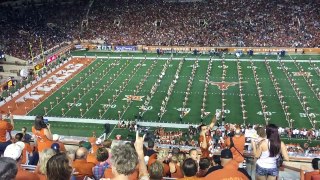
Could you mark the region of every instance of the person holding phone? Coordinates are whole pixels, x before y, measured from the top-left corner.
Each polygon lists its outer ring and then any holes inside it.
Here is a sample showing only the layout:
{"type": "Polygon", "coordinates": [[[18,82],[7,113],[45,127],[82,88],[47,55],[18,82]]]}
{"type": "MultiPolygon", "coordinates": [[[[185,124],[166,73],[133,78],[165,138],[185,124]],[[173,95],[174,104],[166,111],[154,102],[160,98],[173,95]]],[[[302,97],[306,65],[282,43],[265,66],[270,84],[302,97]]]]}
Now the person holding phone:
{"type": "Polygon", "coordinates": [[[47,148],[51,148],[51,146],[53,143],[53,139],[52,134],[50,128],[50,124],[46,121],[44,120],[43,116],[36,116],[34,123],[34,125],[32,128],[32,130],[38,151],[41,152],[45,149],[47,148]]]}

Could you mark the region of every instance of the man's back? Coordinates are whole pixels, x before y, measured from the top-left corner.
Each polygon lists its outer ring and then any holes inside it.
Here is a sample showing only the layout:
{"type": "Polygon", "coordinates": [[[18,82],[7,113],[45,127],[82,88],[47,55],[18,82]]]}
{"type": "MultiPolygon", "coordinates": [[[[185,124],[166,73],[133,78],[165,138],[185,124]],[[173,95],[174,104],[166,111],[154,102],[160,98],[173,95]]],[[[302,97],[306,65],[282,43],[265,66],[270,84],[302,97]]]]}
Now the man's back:
{"type": "MultiPolygon", "coordinates": [[[[244,151],[245,139],[245,137],[243,136],[236,136],[232,137],[232,139],[234,144],[234,145],[235,146],[230,149],[233,155],[233,159],[237,161],[238,163],[242,163],[244,161],[244,157],[242,156],[244,151]]],[[[227,146],[230,147],[231,141],[230,143],[231,139],[230,141],[231,138],[228,138],[226,141],[227,146]]]]}
{"type": "Polygon", "coordinates": [[[213,179],[225,180],[233,178],[233,179],[242,180],[248,180],[248,177],[247,177],[242,173],[239,171],[238,170],[238,163],[234,160],[232,160],[225,165],[223,169],[217,170],[211,173],[204,177],[204,179],[210,180],[213,179]]]}
{"type": "Polygon", "coordinates": [[[38,180],[40,179],[37,174],[27,171],[21,168],[21,167],[22,166],[18,167],[18,172],[15,179],[18,180],[38,180]]]}
{"type": "Polygon", "coordinates": [[[93,175],[93,173],[92,168],[96,165],[93,163],[87,162],[86,159],[77,159],[72,163],[72,167],[75,168],[75,172],[78,172],[77,176],[87,176],[92,177],[93,175]]]}

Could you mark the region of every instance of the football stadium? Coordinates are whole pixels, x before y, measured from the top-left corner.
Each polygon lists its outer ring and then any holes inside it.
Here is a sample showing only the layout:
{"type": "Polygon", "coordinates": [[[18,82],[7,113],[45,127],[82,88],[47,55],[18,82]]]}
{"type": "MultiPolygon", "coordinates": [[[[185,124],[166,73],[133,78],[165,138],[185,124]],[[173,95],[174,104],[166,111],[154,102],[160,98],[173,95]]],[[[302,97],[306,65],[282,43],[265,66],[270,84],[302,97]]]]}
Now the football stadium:
{"type": "MultiPolygon", "coordinates": [[[[57,152],[67,155],[74,171],[63,179],[89,179],[120,178],[124,174],[126,179],[177,179],[181,178],[226,179],[230,178],[247,179],[319,179],[319,166],[320,148],[319,123],[320,119],[320,16],[318,11],[320,4],[316,1],[269,1],[251,0],[247,2],[230,0],[223,1],[203,0],[138,0],[134,1],[110,0],[56,0],[44,1],[0,0],[1,29],[0,44],[1,111],[0,130],[0,154],[5,157],[12,157],[6,152],[9,147],[24,142],[23,149],[28,145],[32,149],[22,163],[19,157],[13,158],[26,172],[31,173],[28,178],[59,179],[58,175],[37,171],[41,166],[44,146],[57,152]],[[137,171],[131,170],[126,164],[116,165],[116,155],[127,160],[131,152],[139,155],[139,136],[144,136],[145,160],[134,165],[137,171]],[[86,168],[77,166],[78,160],[84,157],[85,164],[90,164],[89,173],[84,173],[86,168]],[[201,167],[192,174],[186,162],[201,167]],[[160,163],[162,173],[157,175],[155,162],[160,163]],[[179,152],[187,156],[182,160],[177,160],[179,152]],[[217,157],[221,161],[218,169],[214,169],[217,157]],[[99,160],[105,150],[108,160],[99,160]],[[31,152],[37,154],[39,162],[30,156],[31,152]],[[234,162],[239,169],[230,169],[229,165],[234,162]],[[285,162],[278,167],[278,156],[285,162]],[[265,152],[276,155],[263,158],[265,152]],[[262,165],[267,161],[274,164],[269,166],[262,165]],[[156,156],[146,155],[152,150],[156,156]],[[194,149],[198,157],[191,156],[194,149]],[[123,145],[132,142],[130,147],[123,145]],[[196,160],[189,162],[187,158],[196,160]],[[26,134],[30,136],[26,141],[26,134]],[[272,128],[277,129],[271,133],[272,128]]],[[[16,178],[26,179],[26,174],[23,178],[19,169],[16,178]]]]}

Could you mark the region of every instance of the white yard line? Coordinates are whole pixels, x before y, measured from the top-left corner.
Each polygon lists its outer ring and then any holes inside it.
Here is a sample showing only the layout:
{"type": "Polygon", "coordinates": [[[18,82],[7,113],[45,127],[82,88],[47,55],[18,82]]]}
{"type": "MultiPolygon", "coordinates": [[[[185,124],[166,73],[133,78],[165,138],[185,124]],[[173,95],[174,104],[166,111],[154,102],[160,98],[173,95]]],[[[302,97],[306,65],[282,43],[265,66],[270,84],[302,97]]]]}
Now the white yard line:
{"type": "MultiPolygon", "coordinates": [[[[134,59],[142,59],[153,60],[157,59],[158,60],[166,60],[169,58],[167,57],[147,57],[141,56],[129,57],[114,57],[102,56],[98,56],[98,58],[109,59],[123,59],[127,58],[134,59]]],[[[209,58],[202,58],[190,57],[188,58],[183,58],[186,60],[197,60],[195,59],[201,60],[205,60],[207,61],[211,59],[209,58]]],[[[264,62],[265,60],[263,59],[251,59],[254,61],[260,62],[264,62]]],[[[246,62],[250,62],[250,60],[248,59],[239,59],[239,61],[246,62]]],[[[297,59],[296,62],[309,62],[309,60],[303,60],[297,59]]],[[[236,58],[231,58],[233,59],[225,59],[225,61],[237,61],[236,58]]],[[[280,60],[269,59],[271,60],[266,60],[268,61],[273,62],[277,62],[280,60]]],[[[179,58],[172,58],[172,60],[179,60],[184,59],[181,57],[179,58]]],[[[293,62],[293,60],[282,60],[280,61],[287,62],[293,62]]],[[[71,56],[74,58],[80,58],[85,56],[71,56]]],[[[211,60],[217,61],[221,61],[222,59],[220,58],[218,59],[213,59],[211,60]]],[[[312,60],[312,62],[320,62],[320,60],[312,60]]],[[[94,56],[87,56],[87,58],[92,57],[96,57],[94,56]]]]}

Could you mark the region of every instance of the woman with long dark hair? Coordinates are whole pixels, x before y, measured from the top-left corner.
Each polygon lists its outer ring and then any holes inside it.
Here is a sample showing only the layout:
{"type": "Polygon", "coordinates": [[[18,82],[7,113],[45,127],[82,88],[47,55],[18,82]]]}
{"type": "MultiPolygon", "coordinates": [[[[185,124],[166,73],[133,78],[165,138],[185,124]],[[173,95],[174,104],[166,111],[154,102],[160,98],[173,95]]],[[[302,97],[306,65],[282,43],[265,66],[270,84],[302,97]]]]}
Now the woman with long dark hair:
{"type": "Polygon", "coordinates": [[[280,154],[283,156],[284,161],[289,161],[288,153],[285,145],[280,139],[277,126],[273,124],[270,124],[266,126],[266,132],[267,138],[260,141],[261,142],[257,142],[254,140],[252,140],[252,144],[254,155],[257,159],[256,166],[256,179],[259,180],[275,180],[277,177],[279,173],[279,169],[277,167],[277,159],[279,158],[280,154]]]}
{"type": "Polygon", "coordinates": [[[46,124],[44,121],[44,120],[43,116],[36,116],[35,120],[34,125],[32,128],[32,131],[35,137],[36,144],[39,152],[43,151],[44,149],[51,148],[52,142],[53,144],[53,139],[52,134],[50,128],[50,124],[46,124]]]}

